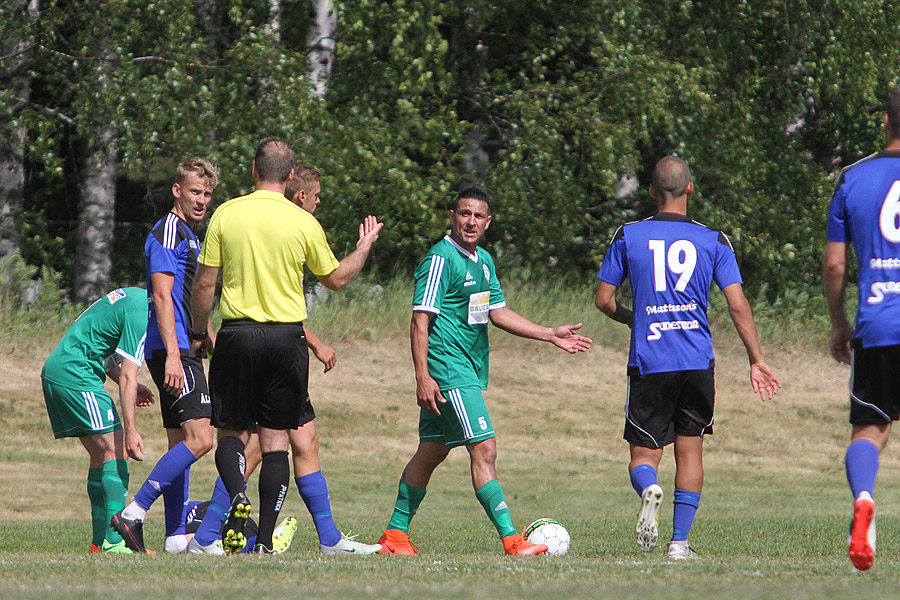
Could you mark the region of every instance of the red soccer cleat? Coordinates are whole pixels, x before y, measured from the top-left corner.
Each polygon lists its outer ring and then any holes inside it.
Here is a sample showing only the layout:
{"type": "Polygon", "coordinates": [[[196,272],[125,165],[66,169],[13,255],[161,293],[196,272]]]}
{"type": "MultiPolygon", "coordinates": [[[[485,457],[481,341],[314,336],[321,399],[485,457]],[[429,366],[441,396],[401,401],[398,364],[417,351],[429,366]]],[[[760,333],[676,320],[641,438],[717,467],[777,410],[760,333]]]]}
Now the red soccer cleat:
{"type": "Polygon", "coordinates": [[[527,556],[543,554],[548,552],[548,546],[544,544],[533,544],[524,539],[521,534],[517,533],[516,534],[504,537],[502,539],[503,544],[506,555],[525,555],[527,556]]]}
{"type": "Polygon", "coordinates": [[[407,533],[397,529],[386,529],[378,542],[383,548],[377,554],[381,554],[414,555],[418,553],[418,548],[410,541],[407,533]]]}
{"type": "Polygon", "coordinates": [[[875,503],[868,492],[861,492],[854,504],[848,548],[848,554],[855,567],[860,570],[868,570],[872,566],[874,558],[876,533],[875,522],[875,503]]]}

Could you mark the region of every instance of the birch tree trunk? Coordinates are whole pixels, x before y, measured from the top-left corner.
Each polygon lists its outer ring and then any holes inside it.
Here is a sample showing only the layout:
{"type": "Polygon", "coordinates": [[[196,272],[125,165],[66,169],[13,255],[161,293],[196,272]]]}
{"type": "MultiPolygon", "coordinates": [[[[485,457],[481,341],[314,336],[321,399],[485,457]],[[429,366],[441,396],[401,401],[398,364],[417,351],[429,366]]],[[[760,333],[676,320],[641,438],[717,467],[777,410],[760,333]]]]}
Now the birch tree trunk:
{"type": "MultiPolygon", "coordinates": [[[[16,227],[14,214],[23,205],[25,182],[25,150],[26,132],[24,127],[12,125],[12,121],[28,101],[31,93],[31,79],[28,73],[31,60],[25,57],[27,41],[19,39],[6,44],[0,43],[0,54],[20,54],[8,60],[8,69],[0,75],[0,80],[7,96],[0,104],[0,156],[0,260],[20,248],[20,238],[16,227]]],[[[17,3],[27,11],[28,17],[35,18],[39,15],[39,0],[17,3]]]]}
{"type": "Polygon", "coordinates": [[[117,130],[111,125],[99,125],[94,133],[93,140],[83,162],[80,187],[79,218],[76,235],[75,274],[73,292],[76,301],[85,302],[92,300],[104,292],[111,274],[111,248],[113,239],[115,218],[115,188],[118,157],[114,142],[117,130]]]}
{"type": "Polygon", "coordinates": [[[269,0],[269,18],[265,27],[266,33],[273,35],[279,43],[281,40],[281,0],[269,0]]]}
{"type": "Polygon", "coordinates": [[[334,8],[331,0],[313,0],[314,20],[307,37],[307,52],[310,64],[309,78],[312,86],[312,96],[322,99],[325,97],[331,77],[335,44],[335,36],[337,24],[337,13],[334,8]]]}

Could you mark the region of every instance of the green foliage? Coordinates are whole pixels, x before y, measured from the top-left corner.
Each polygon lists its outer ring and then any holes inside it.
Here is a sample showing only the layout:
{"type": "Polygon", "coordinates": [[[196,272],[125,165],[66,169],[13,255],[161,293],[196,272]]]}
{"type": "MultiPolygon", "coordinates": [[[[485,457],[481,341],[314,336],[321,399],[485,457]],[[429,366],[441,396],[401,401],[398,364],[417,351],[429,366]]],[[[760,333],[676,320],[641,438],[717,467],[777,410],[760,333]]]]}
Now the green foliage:
{"type": "Polygon", "coordinates": [[[0,260],[0,334],[4,339],[4,346],[11,350],[19,344],[30,345],[37,336],[41,338],[63,332],[79,313],[81,307],[65,301],[66,291],[61,287],[62,279],[60,274],[45,265],[39,269],[26,263],[18,252],[15,252],[0,260]],[[39,270],[40,276],[35,279],[39,270]]]}
{"type": "MultiPolygon", "coordinates": [[[[0,37],[35,44],[20,56],[31,61],[32,101],[5,126],[26,126],[30,174],[23,222],[28,262],[70,273],[71,227],[44,224],[72,221],[77,214],[78,160],[100,126],[114,125],[123,174],[118,212],[149,225],[157,217],[135,189],[166,190],[176,161],[188,155],[208,156],[219,165],[223,176],[214,203],[249,191],[252,154],[260,138],[277,135],[293,142],[301,158],[323,172],[323,204],[319,215],[338,254],[353,248],[358,220],[374,213],[387,223],[372,262],[381,275],[410,270],[425,250],[446,231],[446,207],[460,187],[477,182],[489,186],[497,207],[488,240],[501,266],[521,266],[554,277],[577,277],[597,269],[616,226],[656,210],[647,192],[651,168],[665,154],[678,153],[692,165],[697,190],[691,204],[692,217],[731,235],[750,291],[766,290],[767,299],[818,287],[825,209],[838,170],[880,147],[879,107],[898,80],[900,57],[891,44],[900,24],[900,11],[884,1],[857,1],[839,8],[824,0],[785,3],[775,0],[647,0],[574,2],[359,0],[340,3],[333,76],[325,100],[310,98],[304,36],[310,18],[308,2],[283,0],[282,39],[267,33],[268,3],[258,0],[198,4],[192,0],[122,1],[60,0],[42,3],[38,19],[24,17],[24,2],[0,6],[0,37]],[[486,171],[472,165],[477,153],[488,153],[486,171]]],[[[117,247],[117,281],[139,265],[141,230],[133,230],[117,247]]]]}

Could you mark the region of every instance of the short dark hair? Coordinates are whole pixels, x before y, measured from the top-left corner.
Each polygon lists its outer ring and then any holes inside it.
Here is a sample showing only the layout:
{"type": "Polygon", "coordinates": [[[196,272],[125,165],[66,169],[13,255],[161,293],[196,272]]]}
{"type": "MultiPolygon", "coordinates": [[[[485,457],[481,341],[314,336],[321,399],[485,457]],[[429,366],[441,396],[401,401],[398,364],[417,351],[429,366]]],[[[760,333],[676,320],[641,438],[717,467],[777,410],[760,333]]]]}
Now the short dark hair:
{"type": "Polygon", "coordinates": [[[259,180],[279,183],[287,181],[293,168],[295,160],[295,152],[288,143],[282,140],[274,138],[266,138],[260,142],[255,155],[254,162],[259,180]]]}
{"type": "Polygon", "coordinates": [[[490,197],[487,191],[478,186],[471,186],[460,191],[457,197],[451,206],[451,210],[455,211],[458,210],[460,201],[464,199],[472,199],[484,202],[487,206],[487,211],[489,215],[491,211],[490,197]]]}
{"type": "Polygon", "coordinates": [[[893,90],[888,101],[886,113],[888,118],[890,130],[890,135],[895,138],[900,138],[900,85],[893,90]]]}
{"type": "Polygon", "coordinates": [[[669,155],[658,161],[653,171],[652,182],[657,193],[666,201],[680,197],[684,195],[691,180],[691,172],[686,162],[677,156],[669,155]]]}
{"type": "Polygon", "coordinates": [[[320,173],[313,167],[298,162],[294,164],[294,177],[287,183],[284,196],[290,200],[301,190],[310,193],[315,185],[320,183],[320,173]]]}

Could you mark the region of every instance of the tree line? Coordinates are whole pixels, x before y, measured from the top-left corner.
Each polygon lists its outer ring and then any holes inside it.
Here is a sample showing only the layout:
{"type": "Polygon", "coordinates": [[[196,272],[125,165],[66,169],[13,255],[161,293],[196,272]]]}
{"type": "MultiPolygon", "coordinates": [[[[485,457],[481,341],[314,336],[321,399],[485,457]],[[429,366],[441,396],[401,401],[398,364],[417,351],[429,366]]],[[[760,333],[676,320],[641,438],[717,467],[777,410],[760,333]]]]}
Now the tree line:
{"type": "Polygon", "coordinates": [[[323,209],[317,213],[338,253],[354,241],[354,222],[373,213],[387,223],[372,262],[380,272],[408,271],[446,228],[446,209],[456,190],[474,183],[489,188],[496,213],[487,240],[501,267],[524,267],[533,272],[582,279],[593,277],[615,227],[653,213],[648,177],[657,158],[673,152],[689,161],[696,184],[691,216],[730,235],[747,281],[776,295],[818,285],[826,206],[837,171],[881,146],[880,105],[900,79],[894,37],[900,28],[900,9],[883,1],[681,0],[447,0],[8,0],[0,8],[0,258],[17,249],[30,264],[58,270],[75,300],[87,300],[113,285],[141,279],[143,239],[153,222],[169,208],[173,165],[190,154],[212,158],[223,174],[213,204],[250,190],[252,153],[261,137],[278,136],[294,144],[300,158],[323,172],[323,209]]]}

